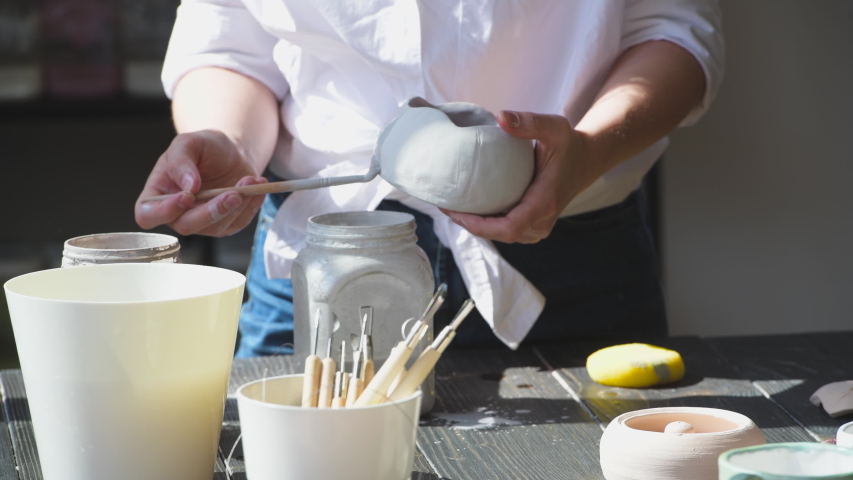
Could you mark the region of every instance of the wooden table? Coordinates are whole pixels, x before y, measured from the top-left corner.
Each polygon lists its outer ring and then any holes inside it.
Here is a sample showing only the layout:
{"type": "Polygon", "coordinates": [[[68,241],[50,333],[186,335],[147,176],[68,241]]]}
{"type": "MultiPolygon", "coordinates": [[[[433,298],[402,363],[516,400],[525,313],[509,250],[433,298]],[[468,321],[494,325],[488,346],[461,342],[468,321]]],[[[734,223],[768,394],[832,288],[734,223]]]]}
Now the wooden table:
{"type": "MultiPolygon", "coordinates": [[[[449,350],[439,362],[436,373],[437,401],[433,412],[421,421],[413,475],[414,480],[465,479],[603,479],[598,460],[598,445],[604,426],[617,415],[632,410],[663,406],[701,406],[731,410],[747,415],[763,430],[769,442],[796,441],[823,441],[834,437],[838,426],[853,419],[852,415],[833,419],[809,402],[810,395],[825,383],[853,379],[853,331],[847,332],[756,337],[635,339],[678,350],[685,359],[687,375],[677,384],[647,389],[627,389],[606,387],[592,382],[585,371],[585,359],[591,352],[615,342],[555,344],[520,350],[449,350]]],[[[4,409],[0,409],[0,480],[29,480],[42,479],[20,370],[0,371],[0,384],[4,409]]],[[[245,479],[239,443],[226,471],[225,462],[240,432],[235,399],[228,397],[214,479],[245,479]]],[[[246,381],[292,372],[291,358],[284,356],[235,361],[229,387],[230,395],[246,381]]]]}

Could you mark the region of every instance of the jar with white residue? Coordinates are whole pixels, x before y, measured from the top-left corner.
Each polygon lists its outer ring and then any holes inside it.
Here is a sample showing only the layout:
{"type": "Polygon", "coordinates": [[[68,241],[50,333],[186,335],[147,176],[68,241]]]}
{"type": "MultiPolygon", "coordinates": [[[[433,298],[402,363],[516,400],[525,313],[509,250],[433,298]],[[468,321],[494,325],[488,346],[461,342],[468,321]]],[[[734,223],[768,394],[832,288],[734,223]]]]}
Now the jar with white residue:
{"type": "MultiPolygon", "coordinates": [[[[434,291],[434,279],[428,258],[416,243],[414,218],[406,213],[386,211],[326,213],[310,218],[307,227],[306,246],[298,255],[292,270],[294,298],[294,355],[300,370],[306,356],[311,354],[314,344],[315,319],[319,320],[316,342],[318,355],[324,359],[331,338],[333,356],[337,359],[342,341],[347,343],[347,371],[352,371],[353,351],[357,348],[362,328],[361,307],[372,307],[372,339],[375,367],[377,372],[395,345],[403,339],[403,324],[410,318],[420,318],[434,291]]],[[[434,402],[434,376],[432,372],[422,385],[423,395],[422,412],[429,412],[434,402]]],[[[414,350],[413,359],[432,341],[432,322],[430,318],[427,336],[414,350]]]]}
{"type": "Polygon", "coordinates": [[[121,263],[181,263],[179,240],[175,236],[148,232],[122,232],[118,233],[92,234],[73,238],[66,241],[64,245],[61,267],[72,267],[76,266],[121,263]]]}

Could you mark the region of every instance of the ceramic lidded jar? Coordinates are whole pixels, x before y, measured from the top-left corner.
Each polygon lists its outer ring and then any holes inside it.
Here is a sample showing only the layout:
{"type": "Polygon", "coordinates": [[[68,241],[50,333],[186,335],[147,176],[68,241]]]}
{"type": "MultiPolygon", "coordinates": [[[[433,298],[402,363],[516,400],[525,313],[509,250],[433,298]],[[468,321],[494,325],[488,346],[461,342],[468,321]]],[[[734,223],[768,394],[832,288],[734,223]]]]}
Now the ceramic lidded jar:
{"type": "MultiPolygon", "coordinates": [[[[343,340],[351,346],[361,333],[360,309],[364,306],[373,307],[372,338],[375,367],[377,372],[395,345],[403,339],[401,329],[405,320],[421,317],[435,289],[433,274],[428,258],[416,243],[414,216],[406,213],[386,211],[327,213],[310,218],[307,227],[306,246],[297,256],[292,271],[294,314],[294,351],[297,367],[301,369],[306,356],[310,354],[314,341],[314,321],[319,318],[317,341],[319,357],[325,357],[328,339],[332,338],[333,352],[337,353],[343,340]]],[[[431,372],[423,384],[422,412],[429,412],[434,402],[434,376],[431,372]]],[[[417,358],[423,347],[432,341],[432,320],[426,338],[416,347],[412,358],[417,358]]],[[[346,368],[351,369],[353,359],[350,355],[346,368]]]]}
{"type": "Polygon", "coordinates": [[[672,480],[679,479],[702,480],[716,480],[718,476],[717,460],[720,454],[731,449],[764,444],[764,435],[748,417],[735,412],[718,409],[695,407],[664,407],[628,412],[613,419],[602,436],[600,446],[600,460],[603,473],[607,480],[672,480]]]}

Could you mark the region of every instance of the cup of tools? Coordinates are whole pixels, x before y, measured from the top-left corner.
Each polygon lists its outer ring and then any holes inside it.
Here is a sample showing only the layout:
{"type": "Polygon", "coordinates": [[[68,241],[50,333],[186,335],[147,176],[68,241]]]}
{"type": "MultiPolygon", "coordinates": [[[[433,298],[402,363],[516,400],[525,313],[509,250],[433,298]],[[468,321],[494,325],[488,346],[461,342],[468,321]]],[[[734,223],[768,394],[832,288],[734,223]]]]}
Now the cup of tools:
{"type": "Polygon", "coordinates": [[[236,393],[241,424],[243,449],[247,477],[252,480],[295,480],[318,479],[381,480],[404,480],[410,478],[413,466],[416,436],[422,393],[418,391],[404,399],[362,407],[332,408],[302,408],[303,375],[297,374],[263,379],[243,385],[236,393]]]}

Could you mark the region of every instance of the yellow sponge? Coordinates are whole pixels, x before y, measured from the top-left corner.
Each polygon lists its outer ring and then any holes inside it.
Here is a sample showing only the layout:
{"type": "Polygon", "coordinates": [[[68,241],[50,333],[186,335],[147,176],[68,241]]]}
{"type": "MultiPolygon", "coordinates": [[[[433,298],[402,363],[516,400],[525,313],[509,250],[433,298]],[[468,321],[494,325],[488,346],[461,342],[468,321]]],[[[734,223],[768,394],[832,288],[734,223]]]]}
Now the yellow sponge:
{"type": "Polygon", "coordinates": [[[679,353],[671,350],[646,344],[633,343],[608,347],[597,351],[588,357],[586,367],[591,378],[595,381],[604,385],[622,387],[645,387],[678,381],[684,376],[685,366],[679,353]]]}

